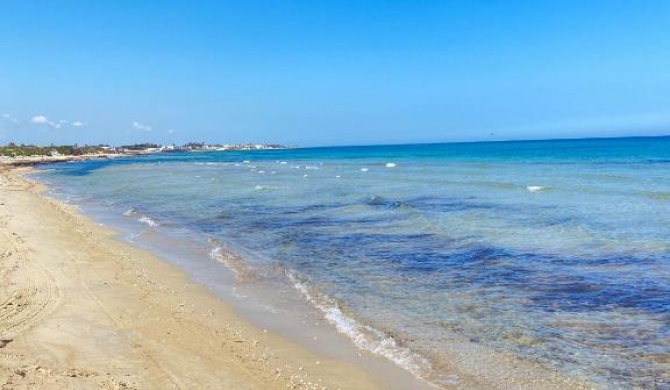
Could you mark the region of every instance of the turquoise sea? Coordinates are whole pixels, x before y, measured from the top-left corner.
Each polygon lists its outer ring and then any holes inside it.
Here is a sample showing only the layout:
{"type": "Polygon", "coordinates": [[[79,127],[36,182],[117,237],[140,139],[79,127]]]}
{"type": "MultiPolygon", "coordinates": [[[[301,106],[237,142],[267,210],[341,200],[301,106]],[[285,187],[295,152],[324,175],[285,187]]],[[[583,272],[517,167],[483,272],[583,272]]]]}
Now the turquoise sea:
{"type": "MultiPolygon", "coordinates": [[[[49,185],[54,196],[77,205],[100,221],[118,227],[132,242],[170,252],[179,245],[191,262],[211,263],[236,275],[235,285],[248,289],[263,285],[291,292],[317,310],[330,325],[349,337],[358,347],[377,353],[433,383],[459,383],[457,378],[443,370],[444,364],[465,351],[454,349],[463,342],[514,356],[613,389],[670,389],[670,137],[346,147],[177,153],[43,166],[36,176],[49,185]]],[[[279,299],[266,303],[270,310],[283,304],[279,299]]]]}

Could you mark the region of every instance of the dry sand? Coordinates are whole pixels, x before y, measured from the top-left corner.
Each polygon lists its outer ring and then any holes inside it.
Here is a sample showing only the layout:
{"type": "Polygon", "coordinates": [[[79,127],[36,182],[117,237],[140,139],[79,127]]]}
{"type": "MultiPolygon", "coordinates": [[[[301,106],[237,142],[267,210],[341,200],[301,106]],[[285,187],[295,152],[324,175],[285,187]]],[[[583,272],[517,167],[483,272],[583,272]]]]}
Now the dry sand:
{"type": "Polygon", "coordinates": [[[115,240],[114,232],[96,224],[70,207],[42,196],[40,186],[17,176],[17,170],[0,170],[0,389],[319,389],[372,389],[385,387],[381,380],[346,362],[327,360],[271,332],[265,332],[240,319],[225,304],[202,287],[193,283],[179,270],[158,260],[148,253],[115,240]]]}

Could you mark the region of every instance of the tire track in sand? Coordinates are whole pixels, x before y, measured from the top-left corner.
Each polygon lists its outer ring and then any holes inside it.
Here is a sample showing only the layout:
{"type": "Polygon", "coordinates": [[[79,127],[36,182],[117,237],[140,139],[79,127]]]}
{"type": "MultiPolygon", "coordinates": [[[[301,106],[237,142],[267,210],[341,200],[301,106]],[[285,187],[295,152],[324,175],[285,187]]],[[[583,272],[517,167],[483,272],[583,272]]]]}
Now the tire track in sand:
{"type": "Polygon", "coordinates": [[[14,233],[1,233],[0,241],[4,244],[0,249],[0,260],[2,272],[0,276],[0,282],[3,286],[0,290],[0,336],[9,340],[39,322],[45,317],[52,312],[60,300],[62,293],[57,281],[36,259],[31,257],[21,238],[14,233]]]}

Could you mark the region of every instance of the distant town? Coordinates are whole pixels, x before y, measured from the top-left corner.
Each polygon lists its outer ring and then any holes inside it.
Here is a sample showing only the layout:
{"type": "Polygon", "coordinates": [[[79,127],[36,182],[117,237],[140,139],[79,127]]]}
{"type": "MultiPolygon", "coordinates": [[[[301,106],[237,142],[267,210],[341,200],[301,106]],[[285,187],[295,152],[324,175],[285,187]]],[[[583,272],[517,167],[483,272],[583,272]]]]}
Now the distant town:
{"type": "Polygon", "coordinates": [[[28,165],[37,163],[79,160],[93,158],[110,158],[128,156],[145,155],[159,153],[210,151],[229,151],[252,150],[281,149],[287,149],[292,147],[276,144],[207,144],[200,142],[190,142],[181,146],[173,145],[161,145],[153,143],[145,143],[119,146],[103,145],[57,145],[41,146],[10,143],[0,146],[0,163],[12,165],[28,165]]]}

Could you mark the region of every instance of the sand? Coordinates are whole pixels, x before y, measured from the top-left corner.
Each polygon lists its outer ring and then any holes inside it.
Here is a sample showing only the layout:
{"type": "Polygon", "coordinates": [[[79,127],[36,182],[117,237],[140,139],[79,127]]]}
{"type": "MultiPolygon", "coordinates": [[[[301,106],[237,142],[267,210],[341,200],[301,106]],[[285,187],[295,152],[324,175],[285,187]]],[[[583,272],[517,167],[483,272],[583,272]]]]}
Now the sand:
{"type": "Polygon", "coordinates": [[[0,389],[339,389],[373,389],[385,387],[382,380],[349,363],[325,359],[275,334],[256,327],[240,318],[223,302],[203,287],[192,282],[179,270],[161,261],[150,254],[114,239],[116,233],[79,214],[76,209],[43,196],[41,186],[19,177],[17,168],[0,170],[0,389]]]}

